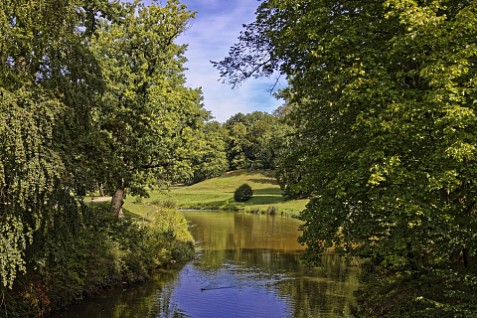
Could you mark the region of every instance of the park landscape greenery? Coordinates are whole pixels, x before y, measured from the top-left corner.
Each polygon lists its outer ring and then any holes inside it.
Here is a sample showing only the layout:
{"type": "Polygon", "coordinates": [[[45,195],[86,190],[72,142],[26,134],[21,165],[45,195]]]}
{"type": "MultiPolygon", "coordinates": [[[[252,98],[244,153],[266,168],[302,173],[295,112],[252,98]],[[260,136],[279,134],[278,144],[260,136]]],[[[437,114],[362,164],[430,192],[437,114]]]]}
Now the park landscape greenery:
{"type": "Polygon", "coordinates": [[[477,311],[476,194],[477,4],[473,1],[429,0],[362,0],[262,0],[253,23],[247,25],[225,60],[214,63],[225,81],[235,85],[250,77],[270,75],[277,71],[287,79],[288,87],[276,93],[286,102],[273,113],[236,114],[224,123],[215,122],[203,107],[200,89],[185,87],[184,67],[186,46],[174,43],[194,16],[180,1],[154,2],[148,7],[137,1],[80,0],[68,2],[52,0],[7,0],[0,2],[0,205],[0,316],[42,316],[52,309],[109,286],[146,279],[153,269],[190,256],[193,248],[184,219],[174,208],[224,209],[268,213],[299,214],[304,223],[301,241],[307,245],[307,261],[319,265],[322,253],[332,248],[336,253],[361,256],[367,262],[355,312],[357,317],[474,317],[477,311]],[[233,192],[243,183],[251,184],[254,196],[244,204],[233,201],[233,192]],[[83,196],[99,191],[113,197],[111,204],[87,203],[83,196]]]}
{"type": "MultiPolygon", "coordinates": [[[[177,45],[174,40],[189,26],[188,21],[195,15],[178,1],[154,2],[148,7],[141,3],[100,0],[63,1],[45,0],[9,0],[0,2],[0,275],[0,315],[12,317],[43,316],[51,310],[81,299],[104,288],[146,279],[154,269],[191,256],[193,248],[184,217],[169,206],[154,205],[147,217],[131,213],[124,218],[123,204],[126,194],[146,198],[152,188],[162,189],[173,183],[191,183],[222,174],[229,168],[228,153],[241,158],[233,166],[239,168],[262,164],[250,150],[254,143],[250,130],[259,119],[262,126],[274,125],[266,120],[268,114],[239,115],[240,134],[232,137],[228,128],[216,122],[209,122],[210,114],[203,109],[200,89],[186,87],[184,73],[185,45],[177,45]],[[98,190],[112,196],[111,205],[85,202],[84,195],[98,190]]],[[[269,167],[273,158],[266,156],[269,167]]],[[[265,141],[272,140],[269,132],[265,141]]]]}
{"type": "Polygon", "coordinates": [[[102,288],[145,279],[155,267],[167,265],[170,260],[190,257],[193,248],[184,218],[163,216],[177,213],[159,208],[149,221],[149,225],[115,217],[121,214],[122,197],[126,187],[133,193],[145,193],[145,186],[192,172],[188,161],[192,136],[209,116],[201,104],[200,91],[184,87],[183,65],[185,47],[174,44],[174,39],[183,31],[193,14],[177,1],[170,1],[162,6],[157,3],[147,7],[138,2],[125,4],[100,0],[71,1],[13,1],[0,2],[0,85],[0,254],[1,298],[0,315],[9,317],[44,316],[51,309],[77,300],[102,288]],[[112,206],[86,206],[81,197],[99,184],[115,194],[112,206]]]}
{"type": "Polygon", "coordinates": [[[300,216],[304,221],[302,242],[308,244],[308,260],[319,264],[321,252],[330,247],[346,255],[354,254],[368,259],[370,275],[362,290],[358,315],[366,317],[473,317],[476,313],[476,186],[476,137],[477,5],[475,1],[429,0],[344,1],[266,0],[261,3],[254,22],[246,26],[238,43],[231,48],[229,56],[215,64],[226,81],[234,85],[249,77],[271,75],[275,70],[287,78],[289,86],[280,93],[289,105],[288,121],[294,129],[290,151],[285,154],[280,169],[287,193],[293,196],[309,196],[311,201],[300,216]]]}
{"type": "Polygon", "coordinates": [[[175,207],[181,210],[230,211],[263,214],[276,214],[294,218],[298,218],[300,213],[306,206],[308,199],[290,200],[285,197],[275,177],[275,171],[269,170],[256,170],[242,169],[228,172],[220,176],[208,179],[192,185],[175,185],[165,190],[155,190],[150,192],[147,198],[130,196],[126,198],[124,206],[126,210],[141,215],[145,213],[153,213],[155,206],[175,207]],[[244,202],[239,202],[234,199],[235,192],[242,184],[248,184],[253,190],[252,198],[244,202]]]}

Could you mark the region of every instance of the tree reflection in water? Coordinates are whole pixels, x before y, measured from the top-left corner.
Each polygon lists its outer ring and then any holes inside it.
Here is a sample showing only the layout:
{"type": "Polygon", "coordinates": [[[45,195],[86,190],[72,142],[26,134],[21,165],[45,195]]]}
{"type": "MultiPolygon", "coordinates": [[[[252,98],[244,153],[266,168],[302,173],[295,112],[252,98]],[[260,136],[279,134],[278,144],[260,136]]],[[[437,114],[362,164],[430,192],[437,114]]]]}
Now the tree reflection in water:
{"type": "Polygon", "coordinates": [[[57,317],[112,317],[116,318],[197,317],[350,317],[350,307],[354,302],[353,292],[358,288],[359,268],[346,266],[338,256],[330,255],[324,258],[324,266],[319,268],[310,268],[300,263],[300,256],[304,248],[297,243],[299,221],[278,216],[271,216],[224,212],[186,212],[186,218],[194,225],[191,229],[198,244],[198,255],[196,259],[183,267],[181,271],[160,273],[151,282],[111,293],[106,297],[89,301],[57,317]]]}

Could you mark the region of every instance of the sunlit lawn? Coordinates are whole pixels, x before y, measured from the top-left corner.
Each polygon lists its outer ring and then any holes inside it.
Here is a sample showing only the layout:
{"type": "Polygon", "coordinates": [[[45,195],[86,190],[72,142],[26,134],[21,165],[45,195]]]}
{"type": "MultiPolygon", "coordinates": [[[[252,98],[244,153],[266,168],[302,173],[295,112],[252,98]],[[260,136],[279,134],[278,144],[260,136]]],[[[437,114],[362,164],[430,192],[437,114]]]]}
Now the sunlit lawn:
{"type": "MultiPolygon", "coordinates": [[[[222,176],[204,181],[191,186],[174,187],[167,191],[152,191],[149,198],[140,200],[144,204],[155,204],[160,205],[168,201],[175,201],[178,208],[185,209],[213,209],[238,210],[253,211],[259,213],[264,213],[269,209],[274,208],[276,213],[281,213],[291,215],[297,215],[305,206],[308,200],[287,200],[282,196],[282,192],[273,175],[273,172],[265,171],[255,171],[241,170],[228,173],[222,176]],[[243,203],[235,202],[234,198],[234,192],[237,187],[245,183],[249,184],[252,188],[254,192],[252,200],[243,203]]],[[[133,197],[128,197],[126,201],[125,208],[132,211],[134,210],[134,202],[139,200],[133,197]]]]}

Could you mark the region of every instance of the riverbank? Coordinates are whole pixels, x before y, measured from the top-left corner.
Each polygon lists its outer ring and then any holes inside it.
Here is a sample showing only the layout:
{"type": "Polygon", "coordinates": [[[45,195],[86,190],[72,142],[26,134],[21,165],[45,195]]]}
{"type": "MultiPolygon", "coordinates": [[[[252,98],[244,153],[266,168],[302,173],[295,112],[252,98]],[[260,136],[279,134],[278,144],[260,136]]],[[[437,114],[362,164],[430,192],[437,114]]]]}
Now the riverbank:
{"type": "Polygon", "coordinates": [[[127,197],[125,205],[126,209],[137,211],[135,204],[155,206],[174,207],[181,209],[217,210],[242,211],[263,214],[278,214],[297,217],[307,204],[309,200],[287,200],[283,197],[282,192],[275,178],[273,171],[259,171],[240,170],[227,173],[219,177],[206,180],[190,186],[177,186],[165,191],[152,191],[149,198],[127,197]],[[236,202],[234,199],[234,192],[238,187],[245,183],[249,184],[252,188],[253,192],[253,198],[246,202],[236,202]]]}
{"type": "Polygon", "coordinates": [[[102,297],[74,306],[54,317],[59,318],[84,317],[93,318],[125,318],[182,317],[233,317],[238,318],[261,317],[302,317],[349,318],[350,307],[354,302],[353,291],[357,288],[359,271],[358,267],[348,267],[338,257],[327,255],[322,268],[310,268],[299,260],[304,248],[297,241],[299,234],[297,228],[301,222],[293,218],[245,213],[233,213],[220,211],[182,212],[192,225],[190,229],[197,242],[200,252],[194,260],[188,263],[179,271],[162,271],[145,283],[105,293],[102,297]]]}
{"type": "Polygon", "coordinates": [[[156,269],[170,267],[172,263],[176,263],[190,259],[194,256],[193,240],[189,232],[187,223],[183,215],[175,210],[147,206],[150,212],[147,218],[126,210],[126,217],[120,220],[116,219],[111,213],[108,202],[89,204],[83,208],[81,214],[71,220],[77,223],[70,226],[74,231],[62,229],[55,230],[53,235],[36,254],[41,257],[43,266],[35,268],[27,268],[27,273],[17,279],[12,290],[3,290],[0,311],[0,317],[43,317],[54,311],[102,292],[103,290],[147,280],[156,269]]]}
{"type": "Polygon", "coordinates": [[[71,223],[65,228],[58,228],[36,254],[43,259],[41,268],[29,268],[26,275],[19,278],[13,290],[6,290],[3,294],[4,300],[0,309],[0,317],[40,317],[88,297],[93,297],[105,289],[147,280],[155,269],[167,267],[174,263],[193,257],[194,248],[186,220],[179,209],[219,210],[242,211],[260,214],[277,214],[297,217],[308,201],[304,200],[285,200],[272,172],[242,170],[233,172],[189,186],[173,187],[166,191],[152,191],[149,198],[127,196],[123,209],[126,217],[119,221],[110,214],[109,197],[86,198],[81,214],[75,216],[71,215],[71,223]],[[246,202],[234,202],[234,189],[245,183],[250,184],[254,193],[252,199],[246,202]]]}

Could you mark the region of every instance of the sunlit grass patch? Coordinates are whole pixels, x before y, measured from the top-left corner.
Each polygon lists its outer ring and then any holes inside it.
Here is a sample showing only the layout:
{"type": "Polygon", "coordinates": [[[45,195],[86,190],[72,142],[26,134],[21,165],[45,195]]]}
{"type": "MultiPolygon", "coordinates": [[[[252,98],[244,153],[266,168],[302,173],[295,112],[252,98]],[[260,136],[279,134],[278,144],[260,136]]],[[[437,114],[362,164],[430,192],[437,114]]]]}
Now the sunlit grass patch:
{"type": "Polygon", "coordinates": [[[292,216],[297,216],[305,207],[309,200],[287,200],[282,196],[282,192],[276,180],[272,171],[256,171],[240,170],[227,173],[219,177],[211,179],[189,186],[173,187],[166,191],[152,191],[149,198],[143,200],[141,205],[134,206],[134,198],[129,197],[126,201],[126,205],[127,209],[141,215],[147,214],[150,208],[140,211],[142,205],[156,205],[161,206],[172,200],[177,203],[177,208],[181,209],[222,210],[240,210],[264,214],[272,210],[276,214],[284,214],[292,216]],[[253,198],[246,202],[235,202],[234,197],[234,192],[238,187],[245,183],[249,184],[253,190],[253,198]]]}

